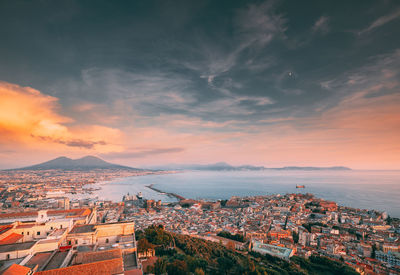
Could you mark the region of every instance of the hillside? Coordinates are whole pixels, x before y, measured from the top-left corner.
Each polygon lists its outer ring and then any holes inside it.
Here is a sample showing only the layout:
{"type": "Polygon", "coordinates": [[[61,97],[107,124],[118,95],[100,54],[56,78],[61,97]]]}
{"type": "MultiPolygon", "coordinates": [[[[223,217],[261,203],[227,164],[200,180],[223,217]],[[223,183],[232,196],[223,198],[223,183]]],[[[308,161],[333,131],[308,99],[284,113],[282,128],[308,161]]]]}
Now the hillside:
{"type": "Polygon", "coordinates": [[[144,251],[149,248],[155,248],[156,254],[159,258],[153,268],[147,271],[157,274],[222,274],[302,274],[306,275],[310,274],[325,274],[329,275],[340,274],[358,274],[356,271],[340,262],[333,261],[325,257],[312,256],[308,259],[293,256],[289,262],[268,255],[264,256],[258,253],[250,252],[248,254],[229,249],[220,244],[184,235],[177,234],[164,231],[162,226],[150,226],[144,232],[140,231],[135,234],[138,240],[138,252],[144,251]]]}

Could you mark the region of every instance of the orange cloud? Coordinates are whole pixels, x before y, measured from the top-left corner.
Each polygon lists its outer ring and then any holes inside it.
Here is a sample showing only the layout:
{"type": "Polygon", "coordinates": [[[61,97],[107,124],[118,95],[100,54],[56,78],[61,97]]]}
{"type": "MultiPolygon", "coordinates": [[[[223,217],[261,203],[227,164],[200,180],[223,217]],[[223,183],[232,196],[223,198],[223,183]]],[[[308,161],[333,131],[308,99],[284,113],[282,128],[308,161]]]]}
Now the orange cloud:
{"type": "Polygon", "coordinates": [[[43,94],[39,91],[29,87],[22,87],[17,85],[4,82],[0,82],[0,144],[5,145],[9,144],[10,147],[23,146],[31,148],[39,148],[49,150],[58,148],[59,149],[66,146],[70,148],[95,150],[101,152],[105,152],[121,150],[121,146],[115,143],[122,135],[118,129],[94,125],[85,125],[77,127],[67,127],[68,123],[73,123],[72,119],[58,113],[59,106],[57,98],[43,94]]]}

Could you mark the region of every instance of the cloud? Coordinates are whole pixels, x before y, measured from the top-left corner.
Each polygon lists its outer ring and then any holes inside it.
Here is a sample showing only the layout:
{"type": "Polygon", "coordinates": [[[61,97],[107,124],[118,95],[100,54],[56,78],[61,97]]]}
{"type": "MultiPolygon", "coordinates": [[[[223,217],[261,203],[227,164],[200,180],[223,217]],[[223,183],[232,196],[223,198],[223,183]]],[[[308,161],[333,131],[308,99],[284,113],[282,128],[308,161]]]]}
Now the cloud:
{"type": "Polygon", "coordinates": [[[237,69],[253,70],[258,71],[268,68],[272,62],[272,57],[266,58],[260,58],[260,55],[264,55],[264,48],[272,41],[276,38],[285,38],[286,24],[287,20],[283,15],[276,12],[277,1],[266,1],[256,4],[250,4],[240,9],[236,10],[232,19],[232,34],[228,35],[224,34],[221,36],[221,40],[204,37],[199,38],[193,53],[198,58],[188,61],[186,60],[181,63],[188,69],[198,73],[200,78],[204,79],[210,87],[227,95],[227,89],[221,89],[215,81],[219,78],[225,78],[228,74],[237,69]]]}
{"type": "Polygon", "coordinates": [[[69,147],[76,147],[88,149],[93,149],[101,151],[114,150],[120,147],[114,143],[118,140],[120,134],[119,130],[97,125],[66,126],[75,122],[70,118],[59,114],[60,107],[57,98],[43,94],[39,91],[29,87],[22,87],[15,84],[0,81],[0,143],[15,146],[18,144],[24,146],[42,148],[47,146],[46,150],[50,150],[56,148],[50,144],[56,145],[59,144],[69,147]],[[102,139],[97,138],[102,135],[102,139]]]}
{"type": "Polygon", "coordinates": [[[41,136],[36,136],[32,135],[32,137],[48,142],[52,142],[66,145],[72,147],[77,147],[81,148],[92,149],[97,145],[106,145],[108,144],[104,141],[93,141],[78,139],[68,139],[56,138],[41,136]]]}
{"type": "Polygon", "coordinates": [[[142,158],[156,155],[165,154],[179,153],[185,151],[185,149],[180,147],[174,147],[170,148],[138,148],[133,150],[129,150],[129,149],[123,152],[116,152],[112,153],[102,154],[103,157],[114,159],[125,159],[138,158],[142,158]]]}
{"type": "Polygon", "coordinates": [[[328,32],[329,30],[329,22],[330,18],[327,16],[323,15],[315,22],[312,28],[312,31],[315,32],[320,32],[324,34],[328,32]]]}
{"type": "Polygon", "coordinates": [[[242,10],[238,12],[237,21],[239,32],[242,38],[242,42],[239,48],[242,50],[247,47],[254,45],[259,46],[264,46],[270,42],[275,36],[284,34],[286,27],[285,25],[287,20],[280,14],[276,14],[276,1],[267,1],[260,4],[250,4],[247,9],[242,10]]]}
{"type": "Polygon", "coordinates": [[[103,102],[97,104],[79,103],[73,109],[92,117],[94,113],[102,113],[98,120],[114,118],[111,122],[132,123],[132,117],[139,118],[134,123],[141,123],[142,117],[157,117],[161,115],[184,115],[188,117],[197,117],[207,120],[232,120],[232,116],[240,116],[254,114],[257,110],[253,108],[274,104],[274,100],[267,96],[245,95],[233,93],[230,91],[244,88],[241,84],[227,77],[217,82],[214,77],[208,76],[207,81],[218,94],[214,93],[209,96],[204,96],[204,89],[189,77],[172,73],[160,73],[156,72],[142,73],[137,73],[113,69],[88,69],[82,72],[84,81],[83,90],[93,94],[94,99],[100,100],[102,92],[108,95],[102,99],[103,102]],[[104,113],[108,113],[104,119],[104,113]],[[221,110],[225,111],[221,115],[221,110]]]}
{"type": "Polygon", "coordinates": [[[372,30],[388,23],[400,17],[400,9],[398,9],[387,15],[380,17],[373,22],[372,21],[371,25],[364,29],[358,32],[359,35],[361,35],[372,30]]]}

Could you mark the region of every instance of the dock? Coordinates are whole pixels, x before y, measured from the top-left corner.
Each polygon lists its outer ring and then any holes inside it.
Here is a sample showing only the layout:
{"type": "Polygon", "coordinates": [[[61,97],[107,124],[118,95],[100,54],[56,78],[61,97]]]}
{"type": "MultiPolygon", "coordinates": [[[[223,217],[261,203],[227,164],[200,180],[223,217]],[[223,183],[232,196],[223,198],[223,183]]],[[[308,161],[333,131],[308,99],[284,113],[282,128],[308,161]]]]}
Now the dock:
{"type": "Polygon", "coordinates": [[[166,194],[168,196],[177,198],[179,201],[184,200],[186,199],[184,197],[174,193],[168,192],[163,192],[163,191],[158,189],[153,186],[153,184],[149,184],[151,185],[147,185],[146,187],[154,191],[162,194],[166,194]]]}

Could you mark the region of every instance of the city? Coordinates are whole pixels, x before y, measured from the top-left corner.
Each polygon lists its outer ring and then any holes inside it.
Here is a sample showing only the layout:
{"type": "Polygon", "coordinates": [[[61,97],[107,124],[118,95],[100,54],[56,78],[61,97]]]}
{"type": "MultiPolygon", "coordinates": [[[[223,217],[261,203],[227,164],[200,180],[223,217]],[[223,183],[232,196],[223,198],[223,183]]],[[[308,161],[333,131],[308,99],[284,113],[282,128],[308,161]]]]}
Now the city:
{"type": "Polygon", "coordinates": [[[134,0],[127,1],[91,0],[0,0],[0,275],[358,275],[400,275],[400,1],[286,0],[134,0]]]}
{"type": "MultiPolygon", "coordinates": [[[[65,270],[65,272],[76,272],[86,263],[88,268],[96,268],[108,261],[119,271],[111,274],[117,274],[132,270],[136,272],[147,272],[143,267],[150,258],[154,262],[157,256],[152,253],[138,257],[134,231],[142,232],[148,227],[162,225],[166,231],[222,244],[231,249],[245,253],[253,251],[274,256],[289,261],[292,256],[307,258],[313,255],[322,255],[345,264],[362,274],[396,274],[400,272],[400,219],[392,218],[385,212],[350,208],[315,197],[311,194],[283,194],[248,197],[233,197],[228,200],[209,201],[180,198],[177,203],[169,203],[143,198],[141,194],[127,194],[118,202],[109,201],[92,198],[70,199],[57,192],[64,191],[64,195],[73,190],[77,193],[91,192],[85,186],[103,180],[128,175],[127,173],[106,171],[86,173],[71,172],[49,171],[21,171],[16,178],[16,172],[2,172],[1,210],[0,219],[1,227],[0,244],[2,271],[15,268],[15,264],[26,269],[26,275],[33,271],[37,274],[52,274],[51,270],[65,270]],[[39,175],[45,175],[47,186],[43,182],[39,175]],[[52,188],[51,183],[59,188],[52,188]]],[[[146,177],[145,173],[140,175],[146,177]]]]}

